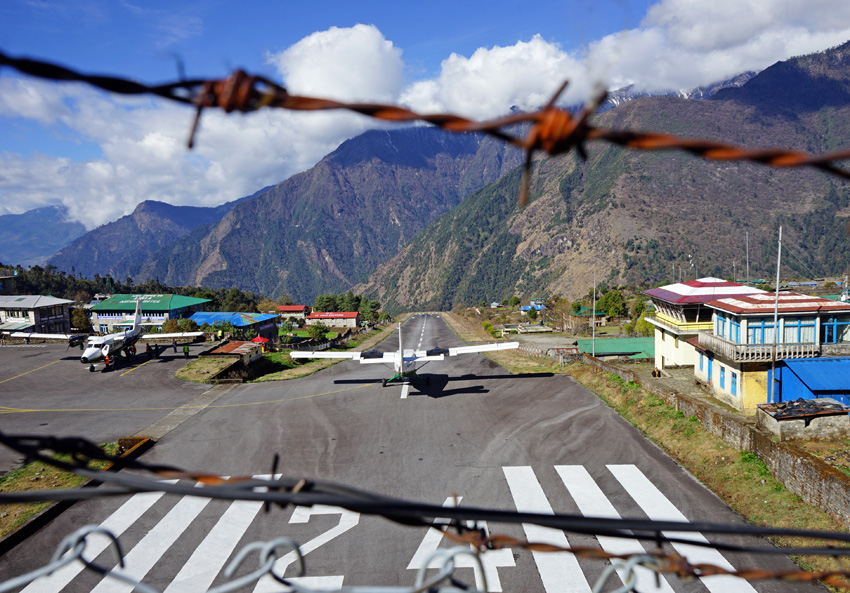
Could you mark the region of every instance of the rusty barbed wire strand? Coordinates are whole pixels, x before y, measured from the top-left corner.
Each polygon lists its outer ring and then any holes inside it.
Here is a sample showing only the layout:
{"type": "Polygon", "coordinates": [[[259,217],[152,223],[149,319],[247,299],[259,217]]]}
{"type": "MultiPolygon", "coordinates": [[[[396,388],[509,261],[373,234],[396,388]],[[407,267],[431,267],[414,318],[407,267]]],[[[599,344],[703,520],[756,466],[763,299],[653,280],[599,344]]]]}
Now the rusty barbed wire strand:
{"type": "Polygon", "coordinates": [[[533,156],[538,150],[554,157],[575,150],[583,160],[587,158],[586,143],[590,141],[603,141],[633,150],[680,150],[707,160],[752,162],[775,167],[810,167],[841,178],[850,179],[850,171],[835,165],[839,161],[850,159],[850,149],[814,155],[798,151],[775,148],[750,149],[703,139],[683,138],[663,133],[604,129],[590,125],[589,119],[607,95],[604,91],[575,115],[554,105],[568,83],[564,82],[547,104],[536,112],[509,116],[489,121],[479,122],[451,114],[422,114],[400,106],[375,103],[353,103],[289,94],[286,88],[262,76],[250,75],[240,69],[223,79],[196,79],[151,86],[124,78],[84,74],[59,65],[27,58],[13,58],[0,51],[0,66],[5,65],[32,76],[50,80],[83,82],[106,91],[124,94],[150,94],[197,107],[187,146],[192,148],[202,112],[210,108],[219,108],[226,112],[252,112],[266,107],[300,111],[346,110],[384,121],[399,122],[425,122],[450,132],[478,132],[497,138],[524,151],[525,158],[519,203],[522,207],[527,203],[529,182],[533,156]],[[517,137],[503,129],[521,123],[531,124],[525,137],[517,137]]]}
{"type": "Polygon", "coordinates": [[[820,581],[834,586],[850,589],[850,569],[819,572],[757,569],[752,568],[733,570],[710,564],[691,564],[679,553],[663,551],[663,544],[686,543],[720,550],[766,554],[806,554],[838,557],[850,555],[850,548],[833,546],[784,548],[746,546],[709,542],[702,543],[663,535],[667,531],[697,531],[705,533],[757,536],[790,535],[804,538],[840,541],[846,546],[850,543],[850,535],[843,533],[633,519],[615,519],[500,511],[470,507],[440,507],[385,496],[341,485],[298,478],[262,480],[251,477],[226,477],[216,474],[184,471],[174,467],[122,460],[106,453],[88,439],[45,436],[9,435],[0,431],[0,443],[24,454],[28,460],[33,459],[104,482],[122,485],[112,490],[106,488],[15,493],[0,493],[0,503],[27,500],[83,499],[154,491],[231,500],[260,500],[281,506],[322,504],[338,506],[354,511],[376,515],[407,525],[435,528],[451,541],[470,546],[479,553],[498,549],[515,548],[538,552],[567,552],[583,558],[595,560],[633,560],[640,556],[652,557],[652,563],[640,563],[659,573],[671,573],[685,579],[723,574],[750,580],[780,580],[792,582],[820,581]],[[589,547],[565,547],[543,542],[530,542],[503,534],[490,534],[476,527],[479,520],[513,523],[532,523],[576,533],[652,541],[656,551],[620,555],[589,547]],[[113,473],[119,466],[152,472],[157,478],[113,473]],[[87,463],[93,459],[114,462],[112,471],[90,470],[87,463]],[[169,484],[161,479],[176,479],[202,483],[208,487],[199,489],[196,485],[169,484]],[[69,454],[71,462],[53,459],[45,455],[45,450],[69,454]]]}

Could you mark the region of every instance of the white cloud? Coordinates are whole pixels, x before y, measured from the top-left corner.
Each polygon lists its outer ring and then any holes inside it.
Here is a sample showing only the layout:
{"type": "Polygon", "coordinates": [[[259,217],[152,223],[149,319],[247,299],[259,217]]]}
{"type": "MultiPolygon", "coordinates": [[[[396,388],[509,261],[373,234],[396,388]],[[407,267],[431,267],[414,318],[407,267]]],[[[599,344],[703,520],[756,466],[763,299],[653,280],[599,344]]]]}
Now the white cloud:
{"type": "MultiPolygon", "coordinates": [[[[545,103],[564,80],[571,80],[562,102],[577,103],[586,99],[600,82],[614,88],[633,83],[646,90],[675,90],[710,83],[747,70],[761,70],[775,61],[831,47],[850,39],[850,3],[827,0],[662,0],[651,6],[638,28],[610,35],[572,53],[539,36],[504,47],[481,48],[467,56],[452,54],[443,60],[438,76],[404,85],[403,53],[372,24],[315,32],[285,50],[265,57],[278,69],[291,93],[353,101],[401,103],[423,112],[449,112],[477,119],[499,117],[513,106],[530,111],[545,103]]],[[[246,195],[310,167],[345,140],[379,124],[369,118],[344,112],[299,112],[268,110],[242,115],[208,110],[203,115],[194,151],[186,151],[185,144],[194,114],[191,108],[156,99],[109,95],[78,84],[58,84],[4,76],[0,80],[0,116],[33,120],[59,135],[99,146],[101,156],[84,162],[49,155],[0,153],[0,213],[19,212],[61,201],[75,218],[91,228],[129,213],[144,199],[162,200],[173,204],[213,206],[246,195]]]]}
{"type": "Polygon", "coordinates": [[[413,84],[402,94],[402,101],[421,111],[450,111],[463,116],[479,119],[504,115],[510,107],[515,106],[523,110],[531,110],[545,104],[565,79],[573,81],[563,99],[577,99],[586,95],[588,78],[583,63],[563,52],[559,46],[545,41],[539,36],[535,36],[528,42],[520,42],[508,47],[479,48],[469,58],[455,54],[444,60],[438,78],[413,84]]]}

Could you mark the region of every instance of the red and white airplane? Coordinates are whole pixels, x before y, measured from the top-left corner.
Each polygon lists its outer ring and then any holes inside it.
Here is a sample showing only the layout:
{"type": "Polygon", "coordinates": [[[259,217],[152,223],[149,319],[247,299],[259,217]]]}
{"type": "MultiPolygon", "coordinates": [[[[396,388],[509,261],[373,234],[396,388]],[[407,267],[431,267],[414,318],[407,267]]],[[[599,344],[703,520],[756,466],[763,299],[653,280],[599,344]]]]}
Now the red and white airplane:
{"type": "Polygon", "coordinates": [[[86,346],[80,359],[83,364],[89,364],[89,371],[95,371],[95,363],[104,362],[104,371],[108,370],[114,363],[118,354],[122,352],[126,354],[137,341],[142,340],[167,339],[197,337],[203,335],[203,332],[185,332],[146,334],[141,334],[141,302],[139,299],[136,306],[132,328],[102,336],[88,336],[84,334],[51,334],[16,332],[9,335],[13,337],[23,338],[66,341],[71,346],[76,346],[86,340],[86,346]],[[108,356],[109,365],[105,364],[108,356]]]}

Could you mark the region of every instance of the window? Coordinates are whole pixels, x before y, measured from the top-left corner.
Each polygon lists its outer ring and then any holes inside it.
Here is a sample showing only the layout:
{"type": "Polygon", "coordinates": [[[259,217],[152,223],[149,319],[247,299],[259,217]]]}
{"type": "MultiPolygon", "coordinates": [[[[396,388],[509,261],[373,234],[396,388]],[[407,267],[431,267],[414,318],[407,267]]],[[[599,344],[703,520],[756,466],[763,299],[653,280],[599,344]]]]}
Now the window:
{"type": "Polygon", "coordinates": [[[721,389],[725,389],[725,367],[721,366],[720,365],[719,372],[719,385],[721,389]]]}
{"type": "Polygon", "coordinates": [[[735,372],[731,372],[731,376],[730,379],[731,383],[730,386],[730,390],[732,395],[737,395],[737,373],[735,372]]]}
{"type": "Polygon", "coordinates": [[[823,343],[833,343],[850,342],[850,317],[844,316],[834,316],[822,321],[822,336],[821,338],[823,343]]]}
{"type": "Polygon", "coordinates": [[[717,316],[717,336],[722,338],[726,338],[725,331],[725,318],[721,316],[717,316]]]}
{"type": "Polygon", "coordinates": [[[749,321],[747,329],[748,338],[747,343],[752,344],[770,344],[774,343],[774,333],[773,319],[761,318],[755,318],[749,321]]]}
{"type": "Polygon", "coordinates": [[[735,343],[741,343],[740,338],[740,322],[734,318],[730,319],[729,326],[729,340],[735,343]]]}
{"type": "Polygon", "coordinates": [[[784,319],[783,340],[784,343],[814,343],[815,339],[815,317],[806,317],[797,319],[789,318],[784,319]]]}

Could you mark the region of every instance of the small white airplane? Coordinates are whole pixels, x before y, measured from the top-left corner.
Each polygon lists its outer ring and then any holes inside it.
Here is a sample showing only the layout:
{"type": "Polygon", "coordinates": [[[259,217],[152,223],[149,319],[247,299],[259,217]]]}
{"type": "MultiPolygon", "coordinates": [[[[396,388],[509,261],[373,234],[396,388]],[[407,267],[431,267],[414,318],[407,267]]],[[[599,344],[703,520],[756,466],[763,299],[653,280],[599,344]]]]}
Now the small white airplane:
{"type": "MultiPolygon", "coordinates": [[[[337,358],[357,360],[362,364],[392,364],[395,374],[389,379],[382,379],[382,386],[386,386],[391,381],[398,379],[406,382],[413,378],[417,377],[416,371],[429,362],[445,360],[445,355],[454,356],[463,354],[502,350],[515,349],[519,347],[519,342],[512,342],[448,348],[437,348],[417,351],[410,349],[404,350],[402,346],[401,324],[399,324],[399,347],[397,351],[383,352],[373,351],[359,352],[328,352],[306,351],[291,351],[290,358],[337,358]]],[[[426,384],[430,384],[430,379],[425,377],[426,384]]]]}
{"type": "Polygon", "coordinates": [[[80,344],[87,339],[84,351],[80,359],[83,364],[89,364],[89,371],[95,371],[95,363],[104,361],[104,371],[108,371],[114,365],[117,355],[122,352],[134,354],[134,344],[140,340],[146,340],[197,337],[203,335],[203,332],[189,332],[141,334],[141,299],[136,306],[132,327],[126,330],[101,336],[88,336],[84,334],[49,334],[18,332],[10,333],[10,337],[66,341],[70,347],[80,344]]]}

